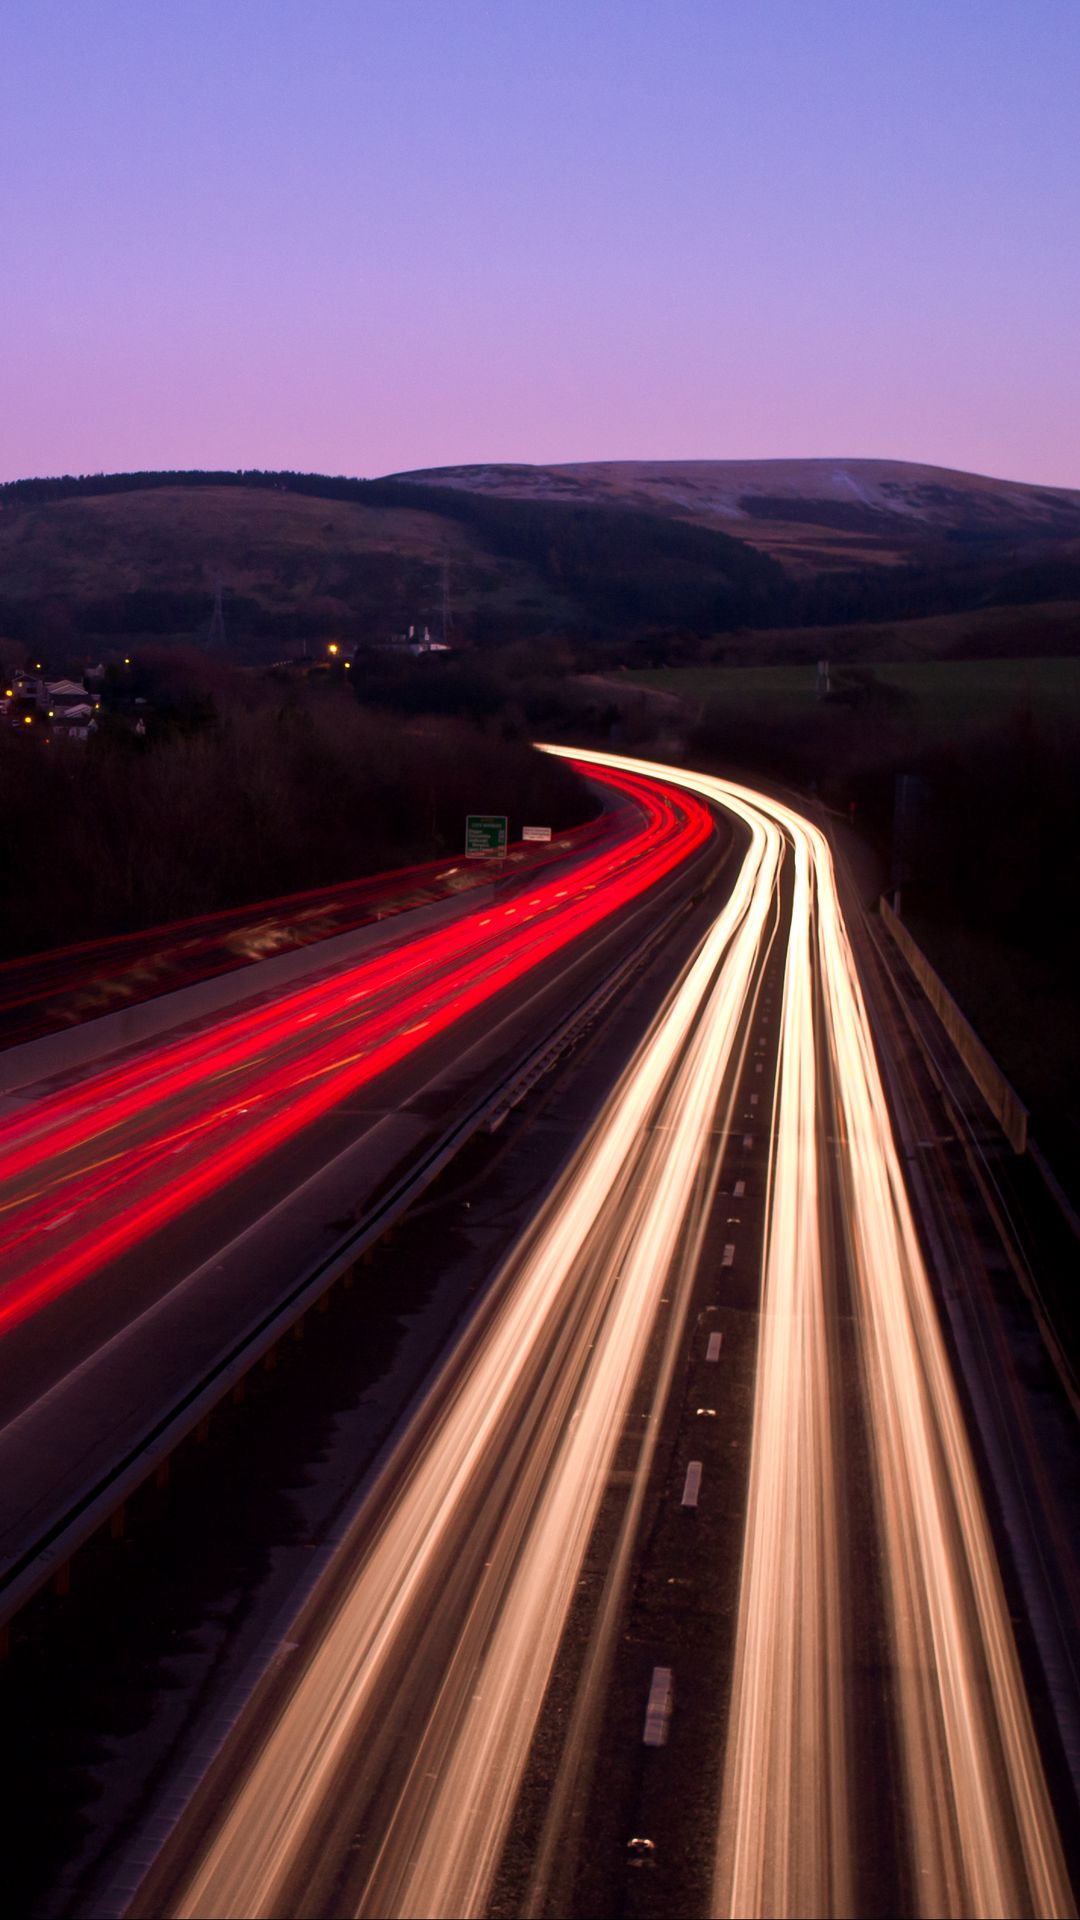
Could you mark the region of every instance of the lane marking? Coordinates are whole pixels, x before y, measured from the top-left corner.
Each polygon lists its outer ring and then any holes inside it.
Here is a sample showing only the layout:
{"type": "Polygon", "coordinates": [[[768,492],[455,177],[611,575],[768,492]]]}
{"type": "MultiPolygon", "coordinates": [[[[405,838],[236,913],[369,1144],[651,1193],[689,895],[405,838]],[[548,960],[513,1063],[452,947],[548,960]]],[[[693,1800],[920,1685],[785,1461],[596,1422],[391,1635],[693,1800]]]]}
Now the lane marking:
{"type": "Polygon", "coordinates": [[[697,1508],[702,1479],[703,1465],[701,1461],[691,1461],[687,1468],[681,1502],[683,1508],[693,1509],[697,1508]]]}
{"type": "Polygon", "coordinates": [[[733,1189],[733,1198],[743,1198],[745,1195],[745,1180],[741,1179],[735,1182],[733,1189]]]}
{"type": "Polygon", "coordinates": [[[709,1336],[706,1354],[706,1361],[712,1363],[719,1361],[723,1338],[722,1332],[712,1332],[709,1336]]]}
{"type": "Polygon", "coordinates": [[[642,1743],[651,1747],[660,1747],[666,1743],[673,1706],[674,1692],[671,1668],[656,1666],[653,1671],[645,1718],[642,1743]]]}
{"type": "Polygon", "coordinates": [[[735,1245],[727,1242],[724,1246],[721,1261],[721,1268],[727,1268],[733,1265],[735,1254],[735,1245]]]}

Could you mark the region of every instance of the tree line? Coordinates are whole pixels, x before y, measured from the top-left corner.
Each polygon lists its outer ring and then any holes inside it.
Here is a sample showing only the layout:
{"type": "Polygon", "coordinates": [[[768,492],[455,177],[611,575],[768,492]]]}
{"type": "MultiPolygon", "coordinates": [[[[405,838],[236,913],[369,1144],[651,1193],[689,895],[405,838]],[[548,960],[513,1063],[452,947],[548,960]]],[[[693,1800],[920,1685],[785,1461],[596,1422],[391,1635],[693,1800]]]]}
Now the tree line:
{"type": "Polygon", "coordinates": [[[492,727],[449,716],[402,720],[364,711],[349,699],[330,698],[242,707],[193,688],[178,706],[175,724],[153,726],[142,739],[119,727],[79,745],[28,740],[16,731],[0,733],[0,816],[4,848],[0,868],[0,957],[126,932],[462,852],[468,811],[506,811],[516,836],[527,819],[564,828],[592,816],[596,803],[569,767],[492,727]]]}

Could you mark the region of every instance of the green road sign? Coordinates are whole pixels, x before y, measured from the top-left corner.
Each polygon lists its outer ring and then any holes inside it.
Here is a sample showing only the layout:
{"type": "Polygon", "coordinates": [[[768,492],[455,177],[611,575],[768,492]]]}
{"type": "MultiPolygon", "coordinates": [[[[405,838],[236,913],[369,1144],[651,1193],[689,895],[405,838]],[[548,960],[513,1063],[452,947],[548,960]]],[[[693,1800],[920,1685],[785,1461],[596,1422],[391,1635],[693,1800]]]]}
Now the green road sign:
{"type": "Polygon", "coordinates": [[[497,857],[505,854],[507,843],[507,816],[474,814],[466,817],[466,840],[465,849],[466,857],[497,857]]]}

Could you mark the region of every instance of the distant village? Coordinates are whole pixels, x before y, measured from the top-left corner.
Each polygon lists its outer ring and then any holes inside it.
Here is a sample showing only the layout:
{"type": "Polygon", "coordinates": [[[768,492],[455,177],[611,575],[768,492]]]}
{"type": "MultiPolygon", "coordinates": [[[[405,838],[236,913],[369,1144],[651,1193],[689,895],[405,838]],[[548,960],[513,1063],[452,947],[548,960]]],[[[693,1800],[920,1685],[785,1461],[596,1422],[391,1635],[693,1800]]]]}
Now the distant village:
{"type": "MultiPolygon", "coordinates": [[[[41,660],[18,668],[0,668],[0,726],[50,741],[86,742],[97,733],[106,718],[141,738],[154,709],[146,698],[132,693],[127,669],[133,666],[131,655],[121,660],[87,666],[64,677],[51,678],[41,660]]],[[[356,665],[358,653],[334,641],[321,643],[316,651],[309,645],[272,664],[269,671],[301,679],[320,677],[335,670],[351,673],[356,665]]],[[[414,624],[404,630],[371,642],[364,651],[382,656],[413,657],[444,654],[454,651],[448,642],[434,638],[428,625],[414,624]]]]}
{"type": "Polygon", "coordinates": [[[85,669],[81,682],[71,678],[47,679],[40,667],[16,670],[9,673],[0,692],[0,710],[10,726],[19,730],[32,729],[51,738],[85,741],[98,730],[105,679],[105,665],[85,669]]]}

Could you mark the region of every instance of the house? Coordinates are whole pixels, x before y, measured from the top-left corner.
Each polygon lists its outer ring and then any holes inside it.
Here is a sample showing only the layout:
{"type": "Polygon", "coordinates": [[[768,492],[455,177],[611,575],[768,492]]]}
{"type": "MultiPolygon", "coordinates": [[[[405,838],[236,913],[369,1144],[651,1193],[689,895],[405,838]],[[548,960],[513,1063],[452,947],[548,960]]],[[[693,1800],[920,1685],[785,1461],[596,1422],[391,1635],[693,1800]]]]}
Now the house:
{"type": "Polygon", "coordinates": [[[39,707],[42,703],[40,697],[43,683],[39,674],[31,670],[20,669],[15,671],[5,686],[11,688],[11,696],[16,703],[29,703],[39,707]]]}
{"type": "Polygon", "coordinates": [[[37,703],[39,710],[54,714],[62,713],[87,702],[88,695],[86,686],[69,679],[59,679],[54,681],[39,681],[38,686],[37,703]]]}
{"type": "Polygon", "coordinates": [[[445,653],[451,650],[446,643],[434,640],[426,623],[420,633],[415,625],[411,625],[405,634],[392,634],[387,642],[376,643],[378,650],[417,656],[435,653],[445,653]]]}
{"type": "Polygon", "coordinates": [[[65,708],[57,708],[49,713],[52,734],[56,737],[81,740],[85,740],[98,729],[93,704],[85,700],[80,704],[73,704],[65,708]]]}

